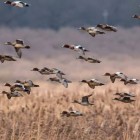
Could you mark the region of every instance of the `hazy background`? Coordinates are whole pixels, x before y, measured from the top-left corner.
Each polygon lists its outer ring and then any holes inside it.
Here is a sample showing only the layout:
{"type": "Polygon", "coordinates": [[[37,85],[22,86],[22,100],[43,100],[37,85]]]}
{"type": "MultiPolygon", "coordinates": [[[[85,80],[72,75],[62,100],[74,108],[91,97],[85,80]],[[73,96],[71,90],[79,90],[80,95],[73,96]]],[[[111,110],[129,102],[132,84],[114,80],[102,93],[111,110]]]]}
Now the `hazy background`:
{"type": "Polygon", "coordinates": [[[95,78],[106,80],[102,75],[106,72],[112,72],[121,71],[127,74],[131,77],[136,77],[140,78],[139,73],[140,70],[139,65],[139,56],[140,48],[139,44],[140,40],[140,21],[132,18],[132,15],[136,14],[140,14],[140,4],[138,0],[129,1],[127,0],[82,0],[75,0],[69,1],[63,0],[59,1],[55,0],[29,0],[24,2],[31,4],[31,7],[22,9],[8,6],[1,2],[0,9],[0,54],[8,54],[17,57],[13,47],[2,45],[7,41],[12,41],[19,38],[24,40],[26,44],[31,46],[31,50],[23,50],[23,56],[21,60],[17,58],[17,62],[5,62],[4,64],[0,64],[0,74],[1,82],[12,81],[19,79],[31,79],[44,81],[49,77],[42,76],[38,73],[29,71],[34,67],[38,67],[41,68],[45,66],[50,68],[57,67],[65,72],[70,80],[78,81],[82,79],[95,78]],[[114,33],[108,32],[104,35],[99,35],[94,38],[87,34],[76,30],[80,26],[94,26],[99,23],[107,23],[118,27],[118,32],[114,33]],[[62,49],[61,46],[66,43],[71,44],[79,44],[91,51],[86,56],[93,56],[102,61],[102,64],[91,64],[77,60],[78,55],[77,53],[67,49],[62,49]]]}

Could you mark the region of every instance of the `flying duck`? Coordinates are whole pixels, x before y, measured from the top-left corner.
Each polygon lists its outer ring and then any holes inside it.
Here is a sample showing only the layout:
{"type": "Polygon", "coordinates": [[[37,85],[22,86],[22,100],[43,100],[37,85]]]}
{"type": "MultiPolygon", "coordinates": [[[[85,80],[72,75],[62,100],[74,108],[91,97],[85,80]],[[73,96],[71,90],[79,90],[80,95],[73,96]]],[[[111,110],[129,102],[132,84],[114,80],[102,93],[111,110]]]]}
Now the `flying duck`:
{"type": "Polygon", "coordinates": [[[79,111],[73,110],[71,111],[62,111],[62,113],[60,113],[62,117],[66,116],[67,117],[74,116],[72,117],[84,116],[82,115],[84,114],[79,111]]]}
{"type": "Polygon", "coordinates": [[[22,97],[23,95],[17,91],[10,92],[2,91],[2,94],[6,94],[8,99],[11,99],[11,97],[22,97]]]}
{"type": "Polygon", "coordinates": [[[138,15],[133,15],[132,18],[140,19],[140,16],[138,15]]]}
{"type": "Polygon", "coordinates": [[[16,83],[13,85],[12,85],[8,83],[7,83],[3,86],[7,86],[10,87],[10,91],[12,92],[16,91],[20,91],[27,92],[29,94],[30,93],[29,89],[27,89],[24,85],[20,83],[16,83]]]}
{"type": "Polygon", "coordinates": [[[86,49],[80,45],[72,45],[66,44],[61,47],[66,48],[79,52],[77,53],[79,53],[83,55],[85,55],[85,51],[86,52],[90,51],[86,49]]]}
{"type": "Polygon", "coordinates": [[[130,99],[132,98],[128,96],[124,96],[119,98],[115,98],[112,100],[122,101],[120,102],[129,103],[136,101],[132,99],[130,99]]]}
{"type": "Polygon", "coordinates": [[[83,80],[80,82],[87,83],[90,88],[94,89],[97,85],[98,86],[106,85],[96,79],[92,79],[90,80],[86,81],[88,80],[83,80]]]}
{"type": "Polygon", "coordinates": [[[39,87],[39,85],[34,84],[33,81],[30,80],[22,82],[23,81],[18,80],[17,79],[15,83],[19,83],[24,85],[24,87],[39,87]]]}
{"type": "Polygon", "coordinates": [[[101,63],[101,61],[97,59],[89,57],[80,56],[76,59],[80,59],[86,61],[90,63],[101,63]]]}
{"type": "Polygon", "coordinates": [[[116,27],[106,24],[97,24],[97,26],[96,27],[103,30],[108,31],[110,31],[117,32],[117,31],[116,27]]]}
{"type": "Polygon", "coordinates": [[[74,100],[73,104],[74,103],[76,103],[86,106],[90,105],[94,105],[94,104],[89,102],[89,100],[88,100],[91,95],[92,97],[92,94],[85,96],[83,96],[81,101],[74,100]]]}
{"type": "Polygon", "coordinates": [[[25,3],[21,1],[12,1],[14,2],[10,1],[5,1],[4,3],[12,6],[21,8],[28,7],[29,7],[29,4],[25,3]]]}
{"type": "Polygon", "coordinates": [[[48,81],[50,81],[60,83],[66,88],[68,88],[68,84],[71,83],[72,83],[72,82],[64,78],[60,78],[54,77],[53,78],[49,78],[48,81]]]}
{"type": "Polygon", "coordinates": [[[99,30],[95,27],[90,27],[84,28],[86,27],[80,27],[79,30],[82,30],[87,32],[93,37],[94,37],[99,34],[104,34],[106,33],[99,30]]]}
{"type": "Polygon", "coordinates": [[[6,55],[0,55],[0,59],[1,63],[4,63],[4,61],[16,61],[12,56],[6,55]]]}
{"type": "Polygon", "coordinates": [[[10,45],[14,47],[17,54],[20,59],[22,55],[21,49],[25,49],[23,48],[28,49],[31,47],[26,45],[25,45],[23,41],[19,39],[15,40],[17,41],[11,42],[6,42],[5,45],[10,45]]]}
{"type": "Polygon", "coordinates": [[[117,72],[112,74],[108,73],[105,73],[104,76],[109,76],[112,83],[114,83],[116,78],[119,79],[127,79],[127,76],[121,72],[117,72]]]}
{"type": "Polygon", "coordinates": [[[36,71],[43,75],[48,75],[53,74],[53,71],[47,70],[46,67],[42,69],[36,68],[34,68],[30,71],[36,71]]]}

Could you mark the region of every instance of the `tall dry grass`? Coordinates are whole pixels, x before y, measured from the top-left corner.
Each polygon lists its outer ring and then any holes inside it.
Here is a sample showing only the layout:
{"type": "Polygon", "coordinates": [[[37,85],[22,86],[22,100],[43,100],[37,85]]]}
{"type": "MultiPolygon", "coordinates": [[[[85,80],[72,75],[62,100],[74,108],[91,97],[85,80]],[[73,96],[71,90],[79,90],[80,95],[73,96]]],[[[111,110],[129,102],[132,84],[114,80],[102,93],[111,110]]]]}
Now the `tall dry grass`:
{"type": "MultiPolygon", "coordinates": [[[[32,50],[23,50],[23,58],[15,62],[7,62],[3,64],[0,64],[0,92],[4,90],[8,91],[8,89],[3,87],[4,82],[8,82],[12,83],[16,80],[28,80],[30,79],[34,81],[38,84],[40,84],[40,88],[33,89],[31,95],[25,95],[21,98],[13,98],[9,101],[2,93],[0,96],[0,140],[139,140],[140,138],[140,112],[139,114],[140,106],[140,92],[139,85],[135,86],[124,86],[118,83],[112,84],[108,84],[108,79],[102,76],[106,72],[110,72],[121,71],[132,77],[140,78],[139,73],[140,69],[139,64],[139,28],[135,28],[128,30],[121,29],[115,34],[108,34],[105,36],[100,36],[95,39],[89,37],[89,35],[80,33],[76,29],[66,28],[62,29],[57,32],[50,30],[42,31],[44,30],[20,29],[12,29],[0,28],[1,34],[0,43],[2,46],[5,41],[11,41],[17,38],[23,38],[27,44],[32,46],[32,50]],[[38,73],[30,71],[33,67],[41,68],[45,66],[51,68],[56,67],[65,72],[68,79],[74,81],[67,90],[63,86],[54,84],[47,83],[48,76],[42,76],[38,73]],[[60,46],[65,43],[76,44],[80,44],[82,45],[91,51],[90,56],[94,56],[102,60],[102,64],[91,64],[76,60],[77,54],[69,50],[63,50],[60,46]],[[117,91],[128,91],[133,92],[137,95],[136,102],[129,104],[120,103],[112,100],[113,94],[117,91]],[[106,86],[98,87],[94,90],[91,89],[84,85],[79,84],[78,81],[89,78],[97,78],[107,84],[106,86]],[[85,107],[71,103],[75,99],[80,99],[81,96],[89,94],[89,93],[93,93],[93,97],[90,98],[90,101],[95,103],[95,105],[91,107],[85,107]],[[63,110],[67,110],[71,107],[84,113],[85,116],[73,118],[61,117],[60,114],[63,110]]],[[[16,56],[14,50],[9,47],[3,46],[0,48],[1,54],[8,54],[16,56]]]]}
{"type": "Polygon", "coordinates": [[[0,96],[0,139],[3,140],[81,140],[104,140],[139,140],[140,138],[140,101],[139,103],[140,98],[139,94],[140,92],[139,87],[124,86],[117,83],[113,85],[114,84],[109,84],[103,87],[97,87],[94,91],[85,85],[72,84],[68,89],[64,89],[62,85],[50,85],[46,84],[40,84],[41,87],[37,89],[33,89],[32,93],[21,98],[13,98],[9,100],[3,95],[0,96]],[[133,92],[137,95],[136,102],[129,104],[127,104],[111,100],[113,99],[115,91],[128,91],[133,92]],[[91,102],[94,102],[95,106],[86,107],[71,103],[75,99],[80,99],[81,96],[89,94],[89,93],[93,93],[93,95],[90,99],[91,102]],[[78,110],[84,113],[84,115],[79,117],[61,117],[60,113],[64,110],[67,110],[71,107],[76,110],[78,110]]]}

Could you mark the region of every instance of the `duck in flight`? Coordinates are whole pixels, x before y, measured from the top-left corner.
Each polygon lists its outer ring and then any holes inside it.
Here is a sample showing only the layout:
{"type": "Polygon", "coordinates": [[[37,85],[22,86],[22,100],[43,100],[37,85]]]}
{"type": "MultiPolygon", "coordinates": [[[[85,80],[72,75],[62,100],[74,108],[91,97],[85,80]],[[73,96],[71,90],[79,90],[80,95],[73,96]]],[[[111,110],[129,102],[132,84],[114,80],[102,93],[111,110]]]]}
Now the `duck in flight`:
{"type": "Polygon", "coordinates": [[[117,72],[112,74],[107,72],[107,73],[104,74],[104,76],[109,76],[112,83],[114,83],[116,79],[127,79],[127,77],[124,73],[120,72],[117,72]]]}
{"type": "Polygon", "coordinates": [[[8,5],[10,5],[14,7],[24,8],[25,7],[29,7],[30,5],[24,2],[20,1],[8,1],[10,0],[3,2],[8,5]]]}
{"type": "Polygon", "coordinates": [[[30,49],[30,46],[25,45],[23,41],[19,39],[18,39],[13,42],[6,42],[5,45],[8,45],[13,46],[19,58],[21,58],[22,54],[21,48],[22,49],[30,49]]]}
{"type": "Polygon", "coordinates": [[[81,56],[80,55],[77,59],[83,60],[88,62],[91,63],[101,63],[101,61],[97,59],[89,57],[81,56]]]}
{"type": "Polygon", "coordinates": [[[78,52],[79,53],[83,55],[85,55],[85,52],[89,52],[90,51],[80,45],[72,45],[66,44],[61,47],[66,48],[67,48],[78,52]]]}
{"type": "Polygon", "coordinates": [[[77,29],[82,30],[86,32],[92,36],[93,37],[94,37],[99,34],[104,34],[106,33],[101,31],[95,27],[86,27],[88,28],[84,27],[81,27],[77,29]]]}
{"type": "Polygon", "coordinates": [[[17,60],[12,57],[13,56],[5,55],[0,55],[0,59],[1,63],[4,63],[4,61],[15,61],[17,60]]]}
{"type": "Polygon", "coordinates": [[[102,86],[106,84],[104,84],[98,80],[96,79],[93,79],[89,80],[83,80],[80,82],[87,83],[89,87],[93,89],[97,86],[102,86]]]}
{"type": "Polygon", "coordinates": [[[77,103],[82,105],[85,106],[94,105],[94,104],[89,102],[89,97],[93,96],[92,95],[92,94],[84,96],[83,96],[81,100],[81,101],[74,100],[73,103],[77,103]]]}

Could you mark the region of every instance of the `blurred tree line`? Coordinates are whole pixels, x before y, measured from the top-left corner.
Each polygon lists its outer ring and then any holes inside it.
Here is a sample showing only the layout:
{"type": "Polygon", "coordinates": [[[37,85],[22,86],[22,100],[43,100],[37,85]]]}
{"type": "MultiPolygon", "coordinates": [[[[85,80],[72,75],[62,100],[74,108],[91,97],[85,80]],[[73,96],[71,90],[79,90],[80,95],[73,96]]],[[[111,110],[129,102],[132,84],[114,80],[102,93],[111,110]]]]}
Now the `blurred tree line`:
{"type": "Polygon", "coordinates": [[[31,4],[31,7],[27,8],[20,9],[15,7],[13,7],[6,5],[1,1],[0,10],[0,25],[2,26],[15,27],[21,27],[42,28],[49,28],[58,29],[62,27],[68,26],[77,27],[85,25],[95,25],[99,23],[106,23],[118,26],[129,27],[137,25],[140,25],[140,20],[132,19],[132,15],[136,14],[140,14],[140,2],[137,0],[70,0],[72,1],[64,0],[26,0],[23,1],[31,4]]]}

